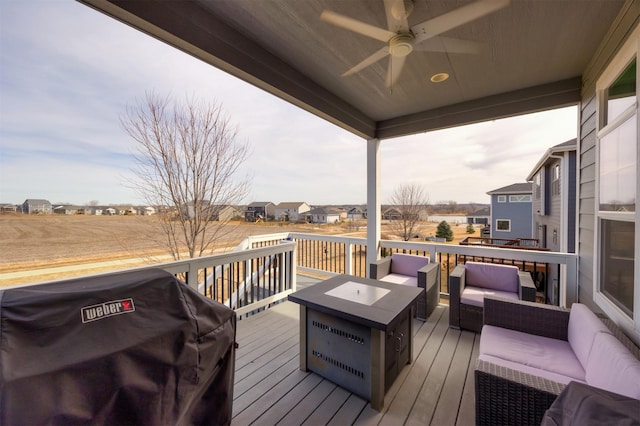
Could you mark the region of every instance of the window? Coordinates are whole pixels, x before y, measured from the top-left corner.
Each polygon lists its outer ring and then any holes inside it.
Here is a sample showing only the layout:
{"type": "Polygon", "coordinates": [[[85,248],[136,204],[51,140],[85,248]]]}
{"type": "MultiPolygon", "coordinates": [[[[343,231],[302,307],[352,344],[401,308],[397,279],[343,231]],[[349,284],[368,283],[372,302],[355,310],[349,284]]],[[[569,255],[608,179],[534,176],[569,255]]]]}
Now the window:
{"type": "Polygon", "coordinates": [[[602,264],[600,277],[601,283],[601,292],[605,295],[629,317],[633,316],[634,264],[634,245],[635,223],[612,220],[602,220],[601,225],[602,238],[601,242],[602,264]]]}
{"type": "Polygon", "coordinates": [[[506,203],[506,195],[498,195],[497,198],[497,202],[500,203],[506,203]]]}
{"type": "Polygon", "coordinates": [[[513,203],[526,202],[531,202],[531,195],[529,194],[522,194],[520,195],[510,195],[509,198],[509,202],[513,203]]]}
{"type": "Polygon", "coordinates": [[[535,199],[538,200],[541,198],[541,172],[538,172],[535,176],[534,181],[535,195],[535,199]]]}
{"type": "Polygon", "coordinates": [[[552,169],[552,195],[560,195],[560,164],[555,164],[552,169]]]}
{"type": "Polygon", "coordinates": [[[509,232],[511,231],[511,220],[507,219],[497,219],[496,222],[496,230],[500,231],[509,232]]]}
{"type": "Polygon", "coordinates": [[[609,316],[632,324],[636,330],[640,329],[640,281],[636,259],[640,238],[636,224],[639,216],[636,207],[639,187],[637,183],[640,176],[638,172],[638,107],[636,90],[638,45],[640,29],[636,29],[634,34],[620,51],[597,82],[598,108],[598,120],[597,147],[596,234],[594,276],[594,300],[609,316]]]}

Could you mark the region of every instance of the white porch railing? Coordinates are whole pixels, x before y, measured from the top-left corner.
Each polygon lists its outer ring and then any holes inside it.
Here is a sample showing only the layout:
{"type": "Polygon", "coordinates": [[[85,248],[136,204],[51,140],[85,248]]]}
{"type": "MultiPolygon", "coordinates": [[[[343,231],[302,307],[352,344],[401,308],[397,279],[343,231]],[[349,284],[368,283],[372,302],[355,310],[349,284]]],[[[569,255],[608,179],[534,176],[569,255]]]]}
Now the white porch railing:
{"type": "MultiPolygon", "coordinates": [[[[448,279],[455,266],[469,260],[517,265],[522,270],[530,271],[541,286],[547,297],[556,293],[555,297],[549,297],[551,302],[563,306],[568,306],[577,300],[578,292],[577,278],[578,259],[576,254],[544,251],[458,245],[429,242],[410,242],[381,240],[381,250],[383,255],[399,252],[422,255],[441,263],[441,294],[448,294],[448,279]]],[[[296,241],[296,265],[299,270],[331,275],[344,273],[364,277],[368,275],[368,267],[366,263],[366,238],[360,238],[298,233],[281,233],[248,237],[243,244],[247,247],[262,247],[271,245],[284,239],[296,241]]]]}
{"type": "MultiPolygon", "coordinates": [[[[297,233],[280,233],[247,237],[233,252],[205,257],[158,264],[135,269],[160,268],[172,273],[206,296],[234,309],[239,316],[263,309],[286,298],[291,293],[296,291],[296,274],[298,270],[318,273],[324,275],[348,274],[365,277],[368,273],[366,239],[350,237],[297,233]]],[[[448,278],[456,264],[471,260],[514,264],[524,270],[549,275],[551,271],[557,271],[559,297],[556,304],[568,306],[577,300],[577,254],[542,251],[456,245],[428,242],[407,242],[382,240],[380,249],[383,255],[401,252],[426,256],[441,263],[441,294],[448,295],[448,278]]]]}
{"type": "MultiPolygon", "coordinates": [[[[240,317],[251,312],[263,309],[272,304],[284,299],[296,289],[295,243],[279,240],[268,246],[236,251],[228,253],[198,258],[175,261],[128,269],[128,271],[151,269],[162,269],[174,275],[202,294],[235,310],[236,314],[240,317]]],[[[119,271],[90,275],[93,276],[108,276],[125,272],[119,271]]],[[[56,280],[29,284],[34,285],[63,281],[56,280]]]]}
{"type": "Polygon", "coordinates": [[[260,309],[284,299],[296,289],[295,243],[280,240],[271,245],[205,257],[172,262],[154,266],[163,269],[181,278],[189,285],[208,297],[234,309],[238,316],[260,309]]]}

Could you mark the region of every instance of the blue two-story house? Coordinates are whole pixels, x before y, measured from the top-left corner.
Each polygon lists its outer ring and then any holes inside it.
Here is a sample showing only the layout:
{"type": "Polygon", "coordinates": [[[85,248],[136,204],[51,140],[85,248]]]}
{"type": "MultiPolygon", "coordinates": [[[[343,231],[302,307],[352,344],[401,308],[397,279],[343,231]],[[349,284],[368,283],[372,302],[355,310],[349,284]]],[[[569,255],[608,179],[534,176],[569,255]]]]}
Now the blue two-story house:
{"type": "Polygon", "coordinates": [[[532,232],[532,183],[517,183],[511,185],[487,192],[491,197],[491,238],[506,239],[531,238],[532,232]]]}

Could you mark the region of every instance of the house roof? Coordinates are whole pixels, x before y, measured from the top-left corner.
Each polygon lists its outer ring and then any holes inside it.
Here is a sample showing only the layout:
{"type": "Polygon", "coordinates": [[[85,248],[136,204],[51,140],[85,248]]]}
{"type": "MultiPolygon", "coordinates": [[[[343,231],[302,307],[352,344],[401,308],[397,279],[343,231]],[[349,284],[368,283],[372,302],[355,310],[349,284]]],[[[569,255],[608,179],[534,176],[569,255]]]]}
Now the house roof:
{"type": "Polygon", "coordinates": [[[591,62],[599,49],[607,49],[608,31],[621,16],[631,19],[640,12],[636,0],[611,0],[554,1],[522,0],[503,1],[505,7],[463,23],[458,18],[467,15],[457,10],[471,4],[470,0],[417,0],[406,24],[422,37],[416,25],[425,22],[434,25],[432,19],[453,13],[457,24],[417,45],[399,43],[410,51],[399,79],[390,87],[385,86],[389,60],[387,56],[348,76],[342,75],[378,50],[394,48],[387,43],[329,23],[320,18],[322,11],[327,10],[385,30],[393,19],[391,10],[388,15],[383,0],[277,0],[191,1],[79,0],[84,3],[268,92],[323,118],[361,137],[383,139],[576,104],[580,101],[582,86],[595,83],[581,80],[587,70],[601,70],[607,63],[591,62]],[[430,76],[446,72],[450,78],[440,83],[431,83],[430,76]],[[451,42],[451,38],[476,42],[471,46],[463,41],[451,42]],[[458,53],[468,47],[477,53],[458,53]]]}
{"type": "Polygon", "coordinates": [[[318,207],[306,212],[305,213],[305,214],[318,215],[340,215],[340,211],[339,210],[335,208],[325,207],[318,207]]]}
{"type": "Polygon", "coordinates": [[[487,192],[488,195],[494,195],[523,194],[532,194],[532,183],[516,183],[511,185],[510,185],[497,189],[487,192]]]}
{"type": "Polygon", "coordinates": [[[564,153],[566,152],[577,151],[577,139],[573,139],[554,146],[548,149],[542,157],[537,163],[529,174],[526,179],[528,181],[532,181],[534,177],[543,166],[549,162],[553,160],[552,156],[564,153]]]}
{"type": "Polygon", "coordinates": [[[275,203],[269,202],[253,202],[249,204],[248,207],[267,207],[268,205],[272,205],[275,203]]]}
{"type": "Polygon", "coordinates": [[[26,199],[24,203],[31,204],[51,204],[48,200],[44,199],[26,199]]]}
{"type": "Polygon", "coordinates": [[[280,209],[287,208],[298,208],[302,206],[302,205],[307,203],[303,202],[282,202],[277,205],[276,208],[280,209]]]}
{"type": "Polygon", "coordinates": [[[490,209],[488,208],[483,208],[467,215],[467,217],[473,217],[490,216],[490,209]]]}

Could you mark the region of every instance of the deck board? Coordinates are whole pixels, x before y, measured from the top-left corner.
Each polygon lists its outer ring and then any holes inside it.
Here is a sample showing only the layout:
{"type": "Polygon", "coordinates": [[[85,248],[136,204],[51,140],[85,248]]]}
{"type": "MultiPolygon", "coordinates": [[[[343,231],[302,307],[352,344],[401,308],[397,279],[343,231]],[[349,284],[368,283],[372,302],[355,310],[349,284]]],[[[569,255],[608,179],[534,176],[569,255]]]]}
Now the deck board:
{"type": "Polygon", "coordinates": [[[305,421],[302,425],[309,426],[324,425],[329,423],[334,416],[338,408],[340,408],[347,400],[351,394],[350,392],[338,386],[334,389],[322,403],[322,404],[317,407],[305,421]]]}
{"type": "Polygon", "coordinates": [[[474,345],[469,367],[467,373],[465,384],[465,388],[463,392],[456,424],[458,426],[475,425],[475,387],[474,364],[479,354],[479,349],[480,335],[475,335],[474,345]]]}
{"type": "MultiPolygon", "coordinates": [[[[336,389],[336,385],[329,381],[323,379],[318,384],[311,392],[307,393],[304,397],[295,407],[291,407],[289,411],[278,424],[280,426],[294,426],[299,425],[306,421],[319,406],[324,401],[328,398],[331,393],[336,389]]],[[[316,375],[310,375],[313,376],[320,377],[316,375]]]]}
{"type": "Polygon", "coordinates": [[[453,425],[469,425],[475,422],[473,367],[479,351],[479,334],[448,328],[448,306],[440,304],[426,322],[414,320],[413,362],[404,368],[385,396],[384,409],[380,412],[373,410],[368,401],[311,372],[299,371],[299,306],[290,302],[284,302],[256,315],[238,321],[237,333],[239,345],[237,353],[232,425],[323,425],[327,424],[390,425],[416,424],[453,425]]]}
{"type": "Polygon", "coordinates": [[[288,391],[285,395],[274,404],[256,420],[257,424],[266,425],[278,424],[288,413],[291,409],[299,404],[303,400],[305,396],[312,392],[323,379],[323,378],[315,374],[309,374],[292,389],[288,391]]]}
{"type": "Polygon", "coordinates": [[[413,425],[418,425],[431,424],[431,420],[440,396],[458,341],[461,331],[448,328],[445,333],[445,337],[437,351],[424,382],[421,387],[416,388],[418,396],[407,420],[406,424],[413,425]]]}
{"type": "Polygon", "coordinates": [[[449,404],[460,405],[470,360],[472,353],[475,333],[463,331],[460,336],[453,358],[452,362],[446,376],[445,382],[439,397],[435,412],[431,422],[432,424],[454,425],[459,414],[449,408],[449,404]]]}

